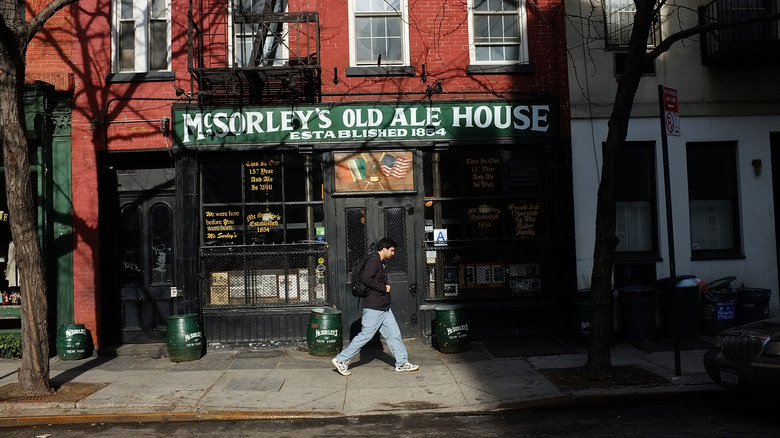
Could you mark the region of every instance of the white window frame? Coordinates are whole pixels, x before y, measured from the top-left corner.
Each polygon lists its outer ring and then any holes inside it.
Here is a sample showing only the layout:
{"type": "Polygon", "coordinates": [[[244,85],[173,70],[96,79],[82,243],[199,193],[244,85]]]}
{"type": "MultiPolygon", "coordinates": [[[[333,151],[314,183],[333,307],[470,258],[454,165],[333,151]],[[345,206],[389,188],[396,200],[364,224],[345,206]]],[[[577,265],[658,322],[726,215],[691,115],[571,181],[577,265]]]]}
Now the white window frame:
{"type": "MultiPolygon", "coordinates": [[[[361,16],[391,16],[390,13],[369,13],[357,12],[356,0],[349,0],[349,46],[350,66],[355,67],[374,67],[378,64],[377,60],[357,62],[357,40],[356,17],[361,16]]],[[[409,41],[409,33],[408,4],[407,0],[399,0],[400,10],[392,16],[399,16],[401,23],[401,61],[391,61],[383,59],[379,62],[379,66],[410,66],[409,41]]]]}
{"type": "Polygon", "coordinates": [[[166,68],[153,70],[150,68],[151,58],[150,44],[152,43],[151,26],[152,20],[151,16],[152,0],[133,0],[133,19],[136,31],[134,37],[135,60],[133,69],[121,69],[120,36],[120,25],[122,21],[121,14],[122,0],[113,0],[114,9],[112,33],[112,64],[114,73],[138,73],[156,71],[171,72],[171,0],[165,0],[166,8],[165,21],[167,25],[166,48],[166,68]]]}
{"type": "Polygon", "coordinates": [[[471,65],[507,65],[526,64],[529,62],[528,45],[528,36],[526,10],[526,4],[525,0],[518,0],[517,16],[518,22],[518,35],[520,40],[518,44],[519,60],[503,60],[493,61],[477,60],[477,48],[479,44],[476,42],[475,25],[474,26],[475,16],[486,14],[475,11],[475,5],[481,0],[468,0],[468,28],[470,40],[469,51],[471,65]]]}

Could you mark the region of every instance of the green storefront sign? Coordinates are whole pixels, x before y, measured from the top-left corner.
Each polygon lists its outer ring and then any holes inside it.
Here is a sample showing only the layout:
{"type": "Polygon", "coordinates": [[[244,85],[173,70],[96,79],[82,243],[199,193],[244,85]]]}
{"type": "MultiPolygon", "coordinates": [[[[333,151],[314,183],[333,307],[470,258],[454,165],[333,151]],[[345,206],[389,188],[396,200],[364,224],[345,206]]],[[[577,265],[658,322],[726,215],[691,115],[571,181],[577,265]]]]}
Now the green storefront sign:
{"type": "Polygon", "coordinates": [[[176,145],[186,147],[232,144],[323,142],[359,142],[389,140],[441,140],[479,138],[508,138],[521,137],[550,138],[558,136],[558,108],[555,100],[527,101],[468,101],[453,103],[429,103],[352,105],[338,104],[304,105],[284,108],[280,107],[203,108],[199,107],[174,108],[172,116],[174,121],[174,140],[176,145]]]}

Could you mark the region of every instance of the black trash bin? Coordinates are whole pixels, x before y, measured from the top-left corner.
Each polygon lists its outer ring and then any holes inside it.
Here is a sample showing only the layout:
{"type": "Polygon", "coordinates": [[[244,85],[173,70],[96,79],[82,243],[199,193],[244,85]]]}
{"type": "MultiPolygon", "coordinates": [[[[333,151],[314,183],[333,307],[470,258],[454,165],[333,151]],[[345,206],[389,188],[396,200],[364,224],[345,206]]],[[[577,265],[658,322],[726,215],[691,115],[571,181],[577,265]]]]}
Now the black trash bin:
{"type": "Polygon", "coordinates": [[[769,308],[769,304],[771,293],[771,289],[755,288],[743,288],[737,288],[736,315],[736,323],[740,325],[762,320],[768,318],[769,308]]]}
{"type": "Polygon", "coordinates": [[[699,334],[700,320],[699,287],[700,281],[697,277],[690,275],[676,276],[676,288],[668,277],[655,281],[654,286],[660,291],[663,305],[663,317],[665,330],[668,335],[682,338],[695,337],[699,334]]]}
{"type": "Polygon", "coordinates": [[[735,313],[737,296],[737,292],[731,287],[731,283],[737,277],[731,276],[716,280],[708,284],[701,297],[702,301],[702,333],[714,336],[722,331],[730,328],[735,325],[735,313]]]}
{"type": "Polygon", "coordinates": [[[618,295],[617,299],[620,305],[621,317],[622,337],[627,340],[650,340],[656,338],[656,310],[657,290],[651,286],[626,286],[618,288],[618,295]]]}

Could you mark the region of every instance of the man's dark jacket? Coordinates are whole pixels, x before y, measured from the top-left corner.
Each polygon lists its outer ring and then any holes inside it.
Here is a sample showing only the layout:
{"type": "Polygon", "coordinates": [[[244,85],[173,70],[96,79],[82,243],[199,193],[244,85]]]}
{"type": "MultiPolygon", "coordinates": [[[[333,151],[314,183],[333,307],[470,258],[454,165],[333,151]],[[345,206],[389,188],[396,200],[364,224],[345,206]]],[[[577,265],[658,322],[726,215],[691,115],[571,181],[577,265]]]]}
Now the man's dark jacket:
{"type": "Polygon", "coordinates": [[[370,291],[368,296],[363,299],[363,308],[385,311],[389,309],[391,302],[390,293],[386,293],[386,288],[387,282],[384,264],[378,252],[374,252],[366,261],[365,267],[361,279],[365,285],[369,287],[370,291]]]}

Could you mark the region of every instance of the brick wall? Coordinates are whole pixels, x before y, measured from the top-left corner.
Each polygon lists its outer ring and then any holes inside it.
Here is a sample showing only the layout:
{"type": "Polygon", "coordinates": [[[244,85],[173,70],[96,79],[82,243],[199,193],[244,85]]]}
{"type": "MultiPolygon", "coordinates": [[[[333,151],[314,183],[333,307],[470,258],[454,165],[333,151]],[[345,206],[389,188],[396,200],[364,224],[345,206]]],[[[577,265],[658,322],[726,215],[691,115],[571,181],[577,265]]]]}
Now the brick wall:
{"type": "MultiPolygon", "coordinates": [[[[47,21],[43,28],[36,34],[27,51],[27,61],[26,82],[31,83],[37,80],[46,82],[52,85],[59,91],[72,91],[74,87],[74,74],[70,62],[72,55],[71,46],[71,33],[72,29],[71,10],[70,6],[59,11],[47,21]]],[[[28,12],[28,19],[32,16],[28,12]]]]}

